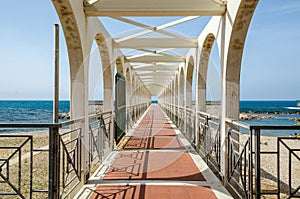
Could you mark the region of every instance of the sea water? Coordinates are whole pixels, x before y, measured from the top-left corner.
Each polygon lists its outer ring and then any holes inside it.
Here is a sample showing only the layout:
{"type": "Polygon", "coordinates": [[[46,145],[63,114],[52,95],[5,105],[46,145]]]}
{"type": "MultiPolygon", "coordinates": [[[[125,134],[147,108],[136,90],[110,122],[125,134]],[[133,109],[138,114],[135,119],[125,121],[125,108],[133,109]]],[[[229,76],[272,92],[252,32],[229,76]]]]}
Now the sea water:
{"type": "MultiPolygon", "coordinates": [[[[273,116],[273,118],[251,120],[247,120],[241,121],[249,125],[262,126],[293,126],[297,124],[297,120],[296,122],[295,119],[300,118],[300,107],[297,106],[297,101],[240,101],[240,111],[252,114],[257,114],[264,115],[273,116]]],[[[288,136],[298,134],[300,134],[300,131],[296,130],[268,130],[263,130],[261,135],[282,136],[288,136]]]]}
{"type": "Polygon", "coordinates": [[[291,113],[295,113],[300,112],[300,107],[297,106],[297,101],[241,101],[240,104],[240,111],[243,112],[266,112],[271,113],[278,112],[287,113],[287,112],[291,113]]]}
{"type": "MultiPolygon", "coordinates": [[[[20,101],[18,100],[8,101],[0,100],[0,123],[44,123],[42,124],[49,123],[53,123],[53,101],[20,101]]],[[[69,101],[59,101],[59,113],[65,113],[70,111],[70,105],[69,101]]],[[[0,133],[3,132],[7,133],[8,132],[31,131],[34,129],[10,129],[0,129],[0,133]]]]}
{"type": "MultiPolygon", "coordinates": [[[[53,105],[52,101],[0,101],[0,123],[52,123],[53,113],[53,105]]],[[[250,125],[260,125],[264,126],[269,125],[278,125],[276,126],[285,125],[293,125],[297,124],[293,118],[300,118],[299,111],[300,113],[300,107],[297,107],[297,101],[241,101],[240,106],[240,112],[249,112],[253,114],[263,113],[274,116],[274,118],[266,119],[250,120],[242,121],[250,125]],[[273,113],[277,112],[277,114],[273,113]]],[[[59,113],[68,113],[70,110],[70,101],[59,101],[59,113]]],[[[296,132],[278,132],[274,131],[270,132],[268,131],[264,131],[263,134],[274,135],[289,135],[296,132]]],[[[0,133],[10,131],[15,133],[16,129],[0,129],[0,133]]]]}

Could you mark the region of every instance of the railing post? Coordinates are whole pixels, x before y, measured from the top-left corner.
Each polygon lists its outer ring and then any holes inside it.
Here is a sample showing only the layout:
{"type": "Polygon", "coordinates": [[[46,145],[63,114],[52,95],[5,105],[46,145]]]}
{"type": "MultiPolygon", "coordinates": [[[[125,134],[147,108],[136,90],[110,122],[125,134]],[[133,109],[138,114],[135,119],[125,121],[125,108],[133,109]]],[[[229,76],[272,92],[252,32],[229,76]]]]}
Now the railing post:
{"type": "Polygon", "coordinates": [[[114,111],[112,111],[110,120],[111,122],[109,128],[109,140],[110,150],[113,150],[114,148],[114,127],[115,129],[114,122],[115,122],[114,119],[115,121],[114,115],[114,111]]]}
{"type": "Polygon", "coordinates": [[[248,144],[249,149],[248,160],[249,158],[248,165],[248,174],[249,172],[248,183],[249,193],[248,195],[250,199],[254,198],[253,197],[253,131],[254,130],[250,129],[249,146],[248,144]]]}
{"type": "Polygon", "coordinates": [[[60,127],[56,126],[49,129],[49,187],[49,191],[48,195],[50,199],[56,199],[60,198],[60,145],[59,128],[60,127]]]}
{"type": "Polygon", "coordinates": [[[260,179],[261,181],[260,166],[260,132],[261,134],[260,129],[255,129],[255,191],[256,199],[260,199],[261,191],[261,186],[260,179]]]}
{"type": "Polygon", "coordinates": [[[278,197],[279,199],[281,190],[280,186],[280,181],[281,183],[280,176],[280,142],[281,138],[277,137],[277,174],[278,178],[277,183],[278,197]]]}
{"type": "Polygon", "coordinates": [[[54,95],[53,112],[53,121],[54,123],[58,123],[59,119],[59,26],[60,25],[56,24],[54,26],[55,42],[54,47],[55,66],[55,71],[54,69],[55,74],[54,83],[54,95]]]}
{"type": "Polygon", "coordinates": [[[195,140],[195,146],[197,151],[198,151],[199,139],[199,130],[198,126],[199,120],[199,116],[196,108],[195,113],[195,117],[194,126],[195,140]]]}
{"type": "Polygon", "coordinates": [[[226,156],[225,161],[226,159],[226,173],[224,175],[226,184],[227,183],[229,182],[228,180],[231,172],[230,168],[231,169],[230,167],[232,159],[231,152],[231,147],[230,143],[231,133],[230,128],[227,132],[227,139],[226,146],[227,144],[226,156]]]}

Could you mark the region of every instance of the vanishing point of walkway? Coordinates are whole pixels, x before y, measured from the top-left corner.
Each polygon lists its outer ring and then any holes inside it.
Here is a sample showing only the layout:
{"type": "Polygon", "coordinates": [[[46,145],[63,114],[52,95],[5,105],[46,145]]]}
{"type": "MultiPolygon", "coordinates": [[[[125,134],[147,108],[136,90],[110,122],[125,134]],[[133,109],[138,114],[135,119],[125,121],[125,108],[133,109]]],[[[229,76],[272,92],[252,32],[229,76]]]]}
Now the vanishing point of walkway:
{"type": "Polygon", "coordinates": [[[93,199],[108,198],[145,198],[149,199],[158,198],[168,199],[199,198],[205,199],[222,198],[232,198],[200,157],[196,153],[181,133],[163,112],[158,105],[151,105],[150,107],[125,138],[127,138],[123,145],[121,150],[115,151],[111,153],[98,170],[78,194],[75,198],[89,198],[93,199]]]}

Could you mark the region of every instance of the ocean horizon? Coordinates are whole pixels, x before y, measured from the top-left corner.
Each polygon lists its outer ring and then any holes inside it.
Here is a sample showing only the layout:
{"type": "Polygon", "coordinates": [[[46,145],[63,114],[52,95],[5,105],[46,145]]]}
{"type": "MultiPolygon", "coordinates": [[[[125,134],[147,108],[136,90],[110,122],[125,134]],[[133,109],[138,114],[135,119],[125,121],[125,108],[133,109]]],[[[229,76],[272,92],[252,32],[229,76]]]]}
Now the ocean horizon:
{"type": "MultiPolygon", "coordinates": [[[[297,106],[297,100],[288,100],[284,101],[276,100],[269,101],[265,100],[240,100],[240,112],[251,114],[266,114],[274,116],[273,118],[260,119],[250,120],[241,120],[249,125],[271,125],[292,126],[296,124],[295,118],[300,118],[300,107],[297,106]]],[[[49,100],[0,100],[0,123],[52,123],[53,113],[53,101],[49,100]]],[[[70,100],[60,100],[59,103],[59,113],[68,113],[70,110],[70,100]]],[[[96,100],[94,101],[90,101],[90,105],[101,105],[102,100],[96,100]]],[[[7,132],[8,129],[0,129],[0,132],[7,132]]],[[[274,133],[269,133],[264,133],[274,135],[274,133]]],[[[64,119],[59,121],[65,121],[64,119]]],[[[10,131],[14,131],[12,128],[10,131]]]]}

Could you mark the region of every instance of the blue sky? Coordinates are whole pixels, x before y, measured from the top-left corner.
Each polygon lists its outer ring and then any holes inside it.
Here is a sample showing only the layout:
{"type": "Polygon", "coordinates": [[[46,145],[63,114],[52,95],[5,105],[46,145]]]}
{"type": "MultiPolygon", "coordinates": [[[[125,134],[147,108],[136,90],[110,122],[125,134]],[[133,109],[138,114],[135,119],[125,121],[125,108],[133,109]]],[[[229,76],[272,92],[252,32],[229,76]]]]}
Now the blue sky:
{"type": "MultiPolygon", "coordinates": [[[[300,99],[300,66],[299,62],[300,52],[300,0],[264,0],[259,2],[248,33],[243,59],[241,78],[241,99],[245,100],[264,99],[280,100],[287,99],[291,100],[300,99]]],[[[53,23],[60,23],[50,0],[18,0],[16,1],[2,1],[0,9],[0,61],[1,72],[0,75],[0,99],[52,99],[53,93],[53,23]]],[[[69,99],[69,79],[68,56],[66,50],[65,42],[61,31],[61,51],[60,55],[61,73],[61,88],[60,95],[61,99],[69,99]]],[[[211,82],[218,82],[219,62],[213,55],[210,63],[215,66],[210,73],[212,75],[211,82]]],[[[176,27],[174,31],[189,28],[192,35],[200,33],[201,28],[187,24],[176,27]]],[[[123,26],[114,26],[113,23],[109,23],[109,19],[103,19],[104,23],[110,24],[111,33],[123,32],[123,26]]],[[[210,94],[216,99],[219,97],[219,92],[214,86],[218,87],[219,85],[210,85],[210,94]]],[[[92,65],[91,67],[96,75],[102,72],[100,69],[92,65]]],[[[101,86],[97,77],[92,77],[90,81],[101,86]]],[[[99,62],[99,58],[94,57],[92,63],[99,62]]],[[[150,24],[154,21],[149,19],[143,22],[150,24]]],[[[101,97],[102,94],[95,94],[96,98],[101,97]]],[[[208,20],[201,18],[202,22],[208,20]]],[[[161,19],[158,23],[164,23],[161,19]]],[[[217,51],[214,47],[213,51],[217,51]]]]}

